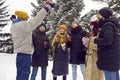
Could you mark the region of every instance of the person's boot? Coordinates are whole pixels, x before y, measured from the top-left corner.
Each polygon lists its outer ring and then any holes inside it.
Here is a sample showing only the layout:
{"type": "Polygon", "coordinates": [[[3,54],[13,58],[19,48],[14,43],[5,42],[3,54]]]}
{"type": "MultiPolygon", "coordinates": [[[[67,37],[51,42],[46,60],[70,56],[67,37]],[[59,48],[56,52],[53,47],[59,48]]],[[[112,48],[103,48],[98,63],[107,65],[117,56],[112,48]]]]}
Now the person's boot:
{"type": "Polygon", "coordinates": [[[53,77],[53,80],[57,80],[57,77],[53,77]]]}
{"type": "Polygon", "coordinates": [[[63,80],[66,80],[66,76],[63,76],[63,80]]]}

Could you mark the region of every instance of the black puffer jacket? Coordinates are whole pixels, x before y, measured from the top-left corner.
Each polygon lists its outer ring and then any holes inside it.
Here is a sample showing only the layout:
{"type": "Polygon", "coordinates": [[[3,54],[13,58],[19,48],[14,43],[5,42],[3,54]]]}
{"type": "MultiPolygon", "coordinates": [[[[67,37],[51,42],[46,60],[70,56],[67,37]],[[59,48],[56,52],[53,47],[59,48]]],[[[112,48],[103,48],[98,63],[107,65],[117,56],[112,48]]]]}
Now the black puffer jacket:
{"type": "Polygon", "coordinates": [[[110,19],[106,19],[102,21],[100,21],[100,25],[99,26],[101,27],[101,31],[99,37],[94,40],[96,41],[94,41],[98,46],[98,58],[97,65],[99,69],[103,70],[114,71],[118,71],[120,68],[120,51],[118,41],[119,43],[118,38],[118,22],[116,18],[108,18],[110,19]]]}
{"type": "Polygon", "coordinates": [[[72,29],[71,32],[72,33],[71,38],[71,42],[68,43],[68,47],[72,48],[71,49],[70,52],[70,63],[73,64],[84,64],[85,63],[85,59],[86,53],[85,46],[83,44],[82,39],[83,37],[89,35],[83,30],[82,29],[79,25],[78,27],[72,29]]]}
{"type": "Polygon", "coordinates": [[[50,47],[49,39],[48,38],[45,33],[46,32],[40,32],[37,28],[33,33],[32,38],[33,38],[34,52],[32,56],[32,66],[35,67],[42,66],[40,67],[44,66],[47,66],[48,64],[48,50],[50,47]],[[48,44],[47,44],[45,49],[44,45],[44,41],[48,42],[48,44]]]}

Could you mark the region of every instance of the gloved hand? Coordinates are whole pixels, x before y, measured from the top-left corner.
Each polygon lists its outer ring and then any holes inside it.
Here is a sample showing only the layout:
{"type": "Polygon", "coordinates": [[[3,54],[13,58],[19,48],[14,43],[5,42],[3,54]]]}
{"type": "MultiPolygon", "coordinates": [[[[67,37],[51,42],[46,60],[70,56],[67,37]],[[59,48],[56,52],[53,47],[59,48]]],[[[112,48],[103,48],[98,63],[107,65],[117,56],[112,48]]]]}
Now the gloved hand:
{"type": "Polygon", "coordinates": [[[53,2],[52,4],[50,0],[46,0],[46,6],[43,8],[45,8],[47,12],[53,8],[55,8],[55,4],[53,2]]]}

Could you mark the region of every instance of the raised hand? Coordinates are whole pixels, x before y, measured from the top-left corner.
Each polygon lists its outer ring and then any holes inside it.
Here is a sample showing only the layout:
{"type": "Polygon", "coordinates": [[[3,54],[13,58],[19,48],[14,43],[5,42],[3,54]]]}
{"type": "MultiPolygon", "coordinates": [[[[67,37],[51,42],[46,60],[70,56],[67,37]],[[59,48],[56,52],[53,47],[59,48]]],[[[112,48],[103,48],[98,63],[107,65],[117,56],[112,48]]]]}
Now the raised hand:
{"type": "Polygon", "coordinates": [[[50,1],[52,0],[46,0],[46,5],[45,9],[48,11],[52,9],[53,8],[55,8],[55,4],[50,1]]]}

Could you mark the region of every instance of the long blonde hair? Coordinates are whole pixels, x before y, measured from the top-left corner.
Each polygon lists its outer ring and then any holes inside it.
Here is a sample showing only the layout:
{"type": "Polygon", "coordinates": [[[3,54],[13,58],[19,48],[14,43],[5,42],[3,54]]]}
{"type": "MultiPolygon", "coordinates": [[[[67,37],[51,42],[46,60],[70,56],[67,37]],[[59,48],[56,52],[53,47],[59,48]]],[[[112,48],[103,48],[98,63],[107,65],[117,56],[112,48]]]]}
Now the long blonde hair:
{"type": "Polygon", "coordinates": [[[60,38],[58,45],[59,48],[61,44],[62,43],[66,43],[67,41],[67,32],[65,30],[64,34],[61,34],[60,31],[57,31],[57,32],[52,41],[52,46],[53,48],[56,41],[57,43],[57,38],[58,34],[60,38]]]}

